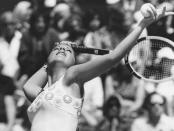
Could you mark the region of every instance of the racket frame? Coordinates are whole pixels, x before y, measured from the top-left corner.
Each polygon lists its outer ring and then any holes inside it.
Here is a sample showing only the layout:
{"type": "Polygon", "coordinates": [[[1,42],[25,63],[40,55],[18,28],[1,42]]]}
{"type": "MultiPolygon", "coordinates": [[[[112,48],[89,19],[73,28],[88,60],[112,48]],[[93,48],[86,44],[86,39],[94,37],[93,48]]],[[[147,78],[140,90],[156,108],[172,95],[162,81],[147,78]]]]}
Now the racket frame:
{"type": "MultiPolygon", "coordinates": [[[[129,61],[129,53],[131,52],[128,52],[124,58],[125,64],[130,72],[139,79],[141,79],[149,82],[158,83],[174,79],[174,76],[172,77],[173,76],[159,80],[150,79],[143,77],[144,76],[140,74],[136,71],[135,70],[131,65],[129,61]]],[[[147,37],[143,37],[137,40],[137,44],[135,46],[140,42],[144,40],[154,40],[152,39],[156,40],[159,40],[164,41],[170,45],[170,46],[174,48],[174,42],[166,38],[158,36],[145,36],[147,37]]],[[[132,50],[134,48],[133,46],[132,50]]]]}

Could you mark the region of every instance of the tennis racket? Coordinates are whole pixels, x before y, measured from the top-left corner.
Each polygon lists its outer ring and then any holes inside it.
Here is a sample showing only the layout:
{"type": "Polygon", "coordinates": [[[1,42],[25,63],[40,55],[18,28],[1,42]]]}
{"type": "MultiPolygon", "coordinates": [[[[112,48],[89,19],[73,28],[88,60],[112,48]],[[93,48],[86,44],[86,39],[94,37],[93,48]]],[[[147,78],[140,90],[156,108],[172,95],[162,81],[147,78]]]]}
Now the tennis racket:
{"type": "Polygon", "coordinates": [[[146,36],[148,37],[144,37],[138,40],[137,43],[126,56],[125,59],[125,63],[132,74],[136,76],[137,78],[147,80],[145,81],[149,81],[157,83],[168,80],[174,78],[174,42],[166,38],[157,36],[146,36]]]}
{"type": "MultiPolygon", "coordinates": [[[[144,79],[144,80],[153,82],[157,83],[169,80],[174,79],[174,42],[166,38],[158,36],[147,36],[137,40],[137,43],[130,51],[126,56],[125,59],[125,63],[133,75],[140,79],[144,79]]],[[[170,16],[174,17],[174,12],[165,12],[165,16],[163,17],[170,16]]],[[[160,21],[161,18],[154,22],[160,22],[160,21]]]]}
{"type": "MultiPolygon", "coordinates": [[[[144,37],[137,40],[137,44],[131,49],[129,53],[127,53],[124,59],[125,60],[125,64],[129,70],[131,74],[132,74],[138,78],[143,80],[157,83],[168,80],[174,78],[174,42],[166,38],[157,36],[146,36],[148,37],[144,37]]],[[[100,55],[108,54],[111,50],[98,49],[94,48],[90,48],[82,46],[72,45],[73,49],[78,52],[91,54],[100,55]]]]}

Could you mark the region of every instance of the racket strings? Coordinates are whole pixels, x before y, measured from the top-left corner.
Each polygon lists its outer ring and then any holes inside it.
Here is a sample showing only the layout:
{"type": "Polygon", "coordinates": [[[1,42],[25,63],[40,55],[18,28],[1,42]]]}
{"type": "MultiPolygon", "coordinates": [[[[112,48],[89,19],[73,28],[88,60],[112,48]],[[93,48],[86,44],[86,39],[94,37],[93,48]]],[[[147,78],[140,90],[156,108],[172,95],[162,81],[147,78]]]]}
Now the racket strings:
{"type": "Polygon", "coordinates": [[[174,50],[172,46],[166,42],[161,40],[154,39],[150,40],[146,39],[140,42],[133,48],[129,54],[129,61],[131,66],[134,70],[137,73],[143,77],[147,79],[157,80],[161,80],[170,77],[172,74],[171,70],[172,70],[174,63],[174,50]]]}

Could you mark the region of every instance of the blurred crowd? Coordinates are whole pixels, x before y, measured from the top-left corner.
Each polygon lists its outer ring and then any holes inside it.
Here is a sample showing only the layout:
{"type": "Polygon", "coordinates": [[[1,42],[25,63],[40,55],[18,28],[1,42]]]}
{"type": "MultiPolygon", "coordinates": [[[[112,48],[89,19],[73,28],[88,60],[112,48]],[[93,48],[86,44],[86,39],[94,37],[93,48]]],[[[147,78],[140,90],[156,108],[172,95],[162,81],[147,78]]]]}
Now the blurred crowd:
{"type": "MultiPolygon", "coordinates": [[[[142,18],[141,14],[139,10],[142,4],[149,2],[158,8],[166,6],[167,11],[174,11],[174,0],[88,0],[27,0],[21,1],[14,6],[13,10],[4,11],[0,15],[0,131],[29,131],[31,126],[26,111],[30,103],[26,98],[23,92],[22,88],[26,80],[34,73],[46,63],[47,58],[55,43],[64,40],[68,40],[73,41],[80,45],[91,47],[111,50],[116,47],[119,43],[135,26],[142,18]]],[[[79,123],[79,127],[80,131],[137,131],[141,130],[146,131],[174,131],[174,80],[167,81],[162,83],[152,83],[137,79],[132,75],[124,64],[123,60],[106,73],[84,84],[85,90],[85,98],[79,123]]],[[[151,25],[142,32],[141,37],[148,35],[153,35],[162,36],[174,41],[174,16],[169,16],[151,25]]],[[[77,54],[77,64],[82,63],[94,58],[96,55],[82,54],[77,54]]]]}

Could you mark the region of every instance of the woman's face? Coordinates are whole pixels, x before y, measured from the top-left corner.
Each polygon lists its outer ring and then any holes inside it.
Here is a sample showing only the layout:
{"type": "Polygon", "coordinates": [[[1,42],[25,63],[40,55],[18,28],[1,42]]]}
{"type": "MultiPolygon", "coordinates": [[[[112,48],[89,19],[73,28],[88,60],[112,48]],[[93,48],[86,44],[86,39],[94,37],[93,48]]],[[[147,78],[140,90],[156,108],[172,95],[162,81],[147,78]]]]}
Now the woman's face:
{"type": "Polygon", "coordinates": [[[63,63],[65,66],[69,67],[75,64],[75,54],[72,48],[70,48],[72,47],[66,44],[60,44],[56,46],[52,51],[48,58],[48,63],[57,62],[63,63]]]}

